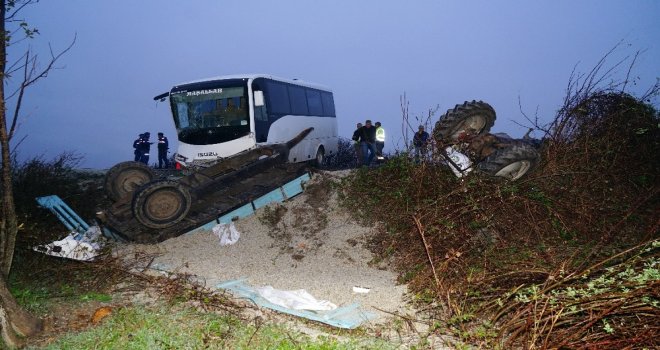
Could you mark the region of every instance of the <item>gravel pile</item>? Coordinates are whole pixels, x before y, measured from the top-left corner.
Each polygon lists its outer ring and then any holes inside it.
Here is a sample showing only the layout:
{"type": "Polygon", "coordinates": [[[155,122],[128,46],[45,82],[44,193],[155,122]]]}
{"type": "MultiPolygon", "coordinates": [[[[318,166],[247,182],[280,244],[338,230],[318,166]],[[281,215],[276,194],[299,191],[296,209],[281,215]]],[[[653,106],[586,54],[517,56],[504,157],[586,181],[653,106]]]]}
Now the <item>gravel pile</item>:
{"type": "Polygon", "coordinates": [[[364,309],[379,313],[378,324],[389,318],[375,308],[389,312],[411,312],[405,308],[404,295],[407,287],[396,284],[396,275],[390,271],[370,265],[373,256],[365,247],[370,236],[383,233],[356,223],[337,203],[336,193],[329,183],[345,175],[347,171],[317,173],[307,185],[304,193],[284,203],[270,205],[257,211],[255,215],[235,221],[235,225],[240,234],[240,240],[233,245],[221,246],[219,238],[210,231],[203,231],[174,238],[158,244],[150,245],[127,244],[118,247],[118,254],[125,256],[146,254],[156,256],[151,266],[169,271],[195,275],[211,287],[223,281],[246,278],[249,285],[256,287],[269,285],[276,289],[287,290],[304,289],[320,300],[327,300],[339,306],[359,302],[364,309]],[[370,288],[367,294],[353,293],[354,286],[370,288]]]}

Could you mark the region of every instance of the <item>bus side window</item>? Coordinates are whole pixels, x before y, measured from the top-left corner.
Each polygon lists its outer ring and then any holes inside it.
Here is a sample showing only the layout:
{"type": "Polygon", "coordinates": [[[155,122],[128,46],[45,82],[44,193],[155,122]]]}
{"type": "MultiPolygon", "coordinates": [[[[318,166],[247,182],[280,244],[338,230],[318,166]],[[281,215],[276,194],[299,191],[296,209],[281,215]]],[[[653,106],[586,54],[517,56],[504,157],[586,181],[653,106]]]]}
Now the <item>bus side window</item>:
{"type": "Polygon", "coordinates": [[[319,91],[315,90],[307,89],[307,101],[309,109],[309,115],[319,116],[323,116],[323,110],[321,98],[321,95],[319,91]]]}
{"type": "Polygon", "coordinates": [[[334,102],[332,93],[326,92],[322,92],[322,101],[324,113],[324,116],[333,117],[335,117],[335,113],[334,102]]]}

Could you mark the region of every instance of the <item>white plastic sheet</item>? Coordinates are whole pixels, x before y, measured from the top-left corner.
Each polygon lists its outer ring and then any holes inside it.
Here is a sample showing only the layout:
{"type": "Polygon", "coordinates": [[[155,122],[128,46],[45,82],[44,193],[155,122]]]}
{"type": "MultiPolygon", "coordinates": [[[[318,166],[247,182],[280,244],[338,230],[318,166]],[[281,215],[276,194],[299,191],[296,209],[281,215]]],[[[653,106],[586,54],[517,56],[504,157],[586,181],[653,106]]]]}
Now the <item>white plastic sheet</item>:
{"type": "Polygon", "coordinates": [[[337,308],[336,305],[326,300],[318,300],[306,291],[303,289],[287,291],[274,289],[271,285],[258,288],[254,288],[260,296],[272,303],[289,309],[300,310],[322,311],[333,310],[337,308]]]}
{"type": "Polygon", "coordinates": [[[235,244],[240,238],[240,234],[236,228],[233,222],[227,224],[225,223],[214,226],[212,230],[215,235],[220,239],[220,245],[223,246],[235,244]]]}
{"type": "Polygon", "coordinates": [[[83,234],[72,232],[61,240],[55,241],[47,244],[34,247],[33,250],[49,255],[59,257],[82,261],[89,261],[94,259],[99,253],[105,242],[102,236],[99,226],[92,226],[83,234]]]}

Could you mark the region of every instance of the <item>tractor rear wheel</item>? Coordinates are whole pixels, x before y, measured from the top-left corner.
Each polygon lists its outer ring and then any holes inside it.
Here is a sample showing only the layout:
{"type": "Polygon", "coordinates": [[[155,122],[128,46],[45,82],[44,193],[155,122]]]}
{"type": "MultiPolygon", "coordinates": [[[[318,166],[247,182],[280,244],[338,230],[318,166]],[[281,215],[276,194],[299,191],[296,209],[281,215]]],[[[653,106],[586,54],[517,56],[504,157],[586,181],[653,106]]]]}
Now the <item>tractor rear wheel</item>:
{"type": "Polygon", "coordinates": [[[107,195],[111,200],[116,201],[128,194],[133,192],[140,186],[153,180],[155,176],[154,170],[141,162],[128,161],[117,164],[110,169],[106,174],[104,182],[104,188],[107,195]]]}
{"type": "Polygon", "coordinates": [[[483,172],[493,176],[501,177],[509,180],[514,181],[519,179],[534,169],[538,163],[539,155],[535,147],[527,143],[518,141],[511,143],[504,148],[498,150],[489,156],[483,161],[478,164],[478,168],[483,172]]]}
{"type": "Polygon", "coordinates": [[[169,227],[184,219],[190,210],[192,203],[192,199],[190,193],[186,187],[175,181],[167,180],[160,180],[143,185],[134,195],[132,206],[132,210],[135,217],[140,223],[147,227],[157,229],[161,229],[169,227]]]}
{"type": "Polygon", "coordinates": [[[494,109],[488,103],[473,100],[472,102],[464,102],[447,111],[436,123],[433,131],[433,135],[436,140],[446,143],[456,143],[462,136],[467,135],[475,136],[489,132],[495,121],[496,117],[494,109]]]}

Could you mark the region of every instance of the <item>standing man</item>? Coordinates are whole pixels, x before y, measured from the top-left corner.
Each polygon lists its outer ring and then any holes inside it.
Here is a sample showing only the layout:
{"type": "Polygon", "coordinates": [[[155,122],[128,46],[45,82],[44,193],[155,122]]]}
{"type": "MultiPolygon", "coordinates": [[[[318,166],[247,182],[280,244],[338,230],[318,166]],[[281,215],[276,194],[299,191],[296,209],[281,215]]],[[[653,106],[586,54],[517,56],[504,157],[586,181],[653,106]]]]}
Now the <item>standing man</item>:
{"type": "Polygon", "coordinates": [[[361,145],[360,135],[361,133],[362,123],[357,123],[356,128],[356,129],[353,134],[352,139],[354,142],[354,148],[357,159],[357,166],[359,166],[363,163],[363,159],[361,145]]]}
{"type": "Polygon", "coordinates": [[[376,155],[378,160],[382,160],[384,159],[383,154],[382,152],[384,147],[385,141],[385,131],[380,122],[375,122],[376,130],[375,142],[376,148],[376,155]]]}
{"type": "Polygon", "coordinates": [[[144,164],[148,165],[149,158],[150,146],[153,142],[149,142],[150,134],[149,132],[145,132],[143,135],[143,139],[142,140],[140,150],[141,148],[141,155],[140,162],[144,163],[144,164]]]}
{"type": "Polygon", "coordinates": [[[376,137],[376,128],[371,124],[371,120],[366,120],[365,124],[360,130],[360,139],[362,154],[364,161],[363,165],[368,166],[370,165],[375,155],[376,151],[375,145],[376,137]]]}
{"type": "Polygon", "coordinates": [[[134,151],[134,161],[137,162],[141,160],[141,145],[144,134],[139,134],[138,138],[134,141],[133,145],[134,151]]]}
{"type": "Polygon", "coordinates": [[[158,161],[159,165],[158,168],[161,169],[163,168],[163,163],[165,164],[165,168],[169,168],[169,162],[167,156],[169,146],[167,137],[164,136],[163,132],[159,132],[158,135],[158,161]]]}
{"type": "Polygon", "coordinates": [[[420,125],[418,128],[418,132],[415,133],[413,139],[413,145],[415,149],[415,161],[419,163],[420,157],[425,160],[426,158],[429,135],[424,129],[424,125],[420,125]]]}

